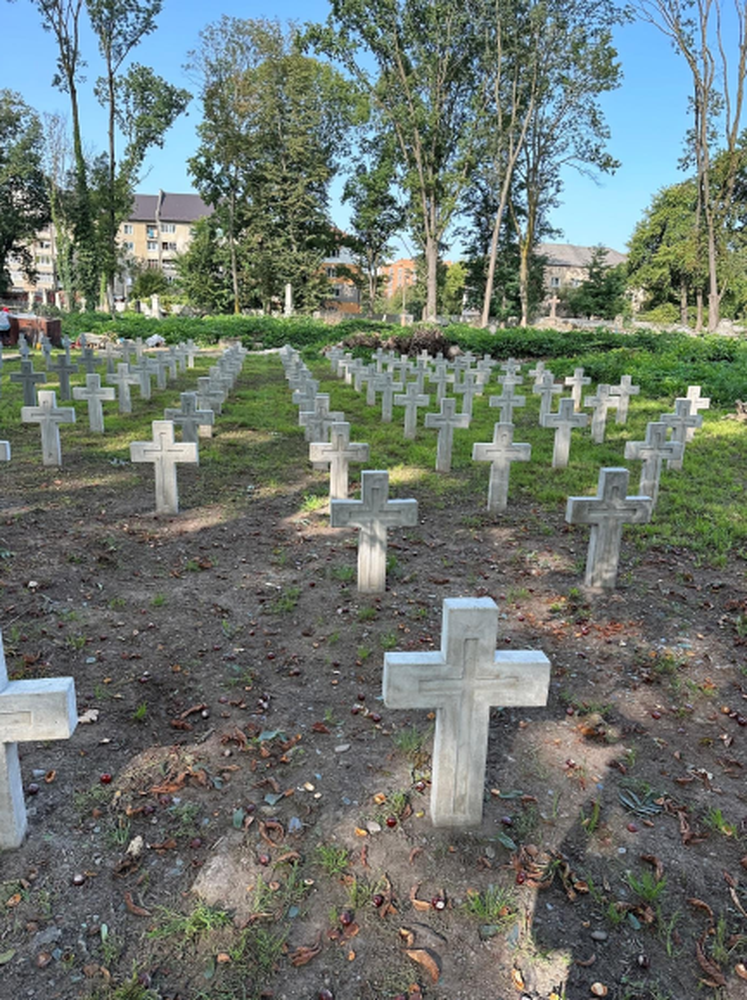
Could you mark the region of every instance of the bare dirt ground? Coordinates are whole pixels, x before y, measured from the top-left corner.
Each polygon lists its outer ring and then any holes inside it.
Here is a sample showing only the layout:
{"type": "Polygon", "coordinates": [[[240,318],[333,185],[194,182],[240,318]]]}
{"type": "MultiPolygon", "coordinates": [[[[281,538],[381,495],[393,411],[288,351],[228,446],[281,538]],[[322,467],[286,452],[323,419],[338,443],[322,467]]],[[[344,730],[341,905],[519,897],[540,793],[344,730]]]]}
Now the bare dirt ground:
{"type": "MultiPolygon", "coordinates": [[[[686,550],[649,551],[628,576],[629,542],[624,543],[620,588],[609,596],[590,596],[578,586],[587,537],[520,495],[500,520],[483,515],[483,496],[469,510],[414,487],[420,526],[391,532],[389,587],[379,599],[360,597],[355,589],[355,535],[328,528],[327,511],[302,502],[316,475],[305,468],[301,435],[277,437],[295,474],[272,491],[253,481],[250,467],[232,478],[208,465],[179,471],[182,514],[152,516],[152,470],[106,463],[68,445],[62,470],[44,470],[38,462],[37,428],[12,429],[28,442],[2,471],[0,620],[11,677],[74,676],[82,723],[70,741],[20,747],[31,829],[23,848],[0,856],[0,997],[48,1000],[114,995],[122,1000],[269,997],[291,1000],[420,997],[435,1000],[607,997],[632,1000],[747,997],[747,873],[745,579],[741,560],[717,571],[696,566],[686,550]],[[443,597],[492,596],[502,611],[498,647],[543,649],[553,664],[548,707],[493,711],[483,825],[461,834],[433,830],[429,818],[430,719],[425,712],[388,711],[379,700],[383,651],[439,648],[443,597]]],[[[251,393],[254,377],[248,362],[238,388],[251,393]]],[[[215,436],[233,433],[229,407],[215,436]]]]}

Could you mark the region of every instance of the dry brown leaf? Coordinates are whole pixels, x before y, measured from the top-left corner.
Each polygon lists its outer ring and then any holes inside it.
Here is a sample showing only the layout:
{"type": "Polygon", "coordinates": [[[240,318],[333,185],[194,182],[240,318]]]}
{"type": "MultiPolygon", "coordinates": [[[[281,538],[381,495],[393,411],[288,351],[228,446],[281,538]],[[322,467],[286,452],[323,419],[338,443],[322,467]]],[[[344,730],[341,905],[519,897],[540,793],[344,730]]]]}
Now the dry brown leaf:
{"type": "Polygon", "coordinates": [[[525,982],[521,973],[519,969],[513,968],[511,971],[511,975],[512,981],[515,987],[519,990],[524,990],[525,986],[525,982]]]}
{"type": "Polygon", "coordinates": [[[301,858],[300,854],[296,851],[291,851],[285,853],[277,858],[275,862],[276,865],[286,862],[300,862],[301,858]]]}
{"type": "Polygon", "coordinates": [[[281,823],[275,820],[259,821],[259,829],[261,837],[271,846],[275,846],[283,841],[285,834],[284,829],[281,823]],[[272,836],[273,831],[276,835],[272,836]]]}
{"type": "Polygon", "coordinates": [[[361,849],[360,856],[360,860],[362,868],[369,868],[368,859],[368,844],[364,843],[361,849]]]}
{"type": "Polygon", "coordinates": [[[231,956],[225,952],[221,952],[216,955],[216,964],[227,964],[231,962],[231,956]]]}
{"type": "Polygon", "coordinates": [[[707,914],[712,922],[714,918],[714,914],[710,906],[705,902],[697,898],[688,898],[687,900],[688,904],[707,913],[707,914]]]}
{"type": "Polygon", "coordinates": [[[54,782],[56,778],[56,770],[53,769],[46,772],[44,779],[45,783],[49,784],[54,782]]]}
{"type": "Polygon", "coordinates": [[[204,711],[204,710],[208,709],[207,703],[199,703],[201,704],[194,705],[184,711],[180,714],[179,718],[186,719],[189,715],[204,711]]]}
{"type": "Polygon", "coordinates": [[[696,943],[696,957],[701,968],[709,978],[704,980],[705,984],[714,988],[720,988],[726,986],[726,979],[723,974],[718,963],[709,958],[705,952],[704,947],[707,931],[704,931],[702,936],[696,943]]]}
{"type": "Polygon", "coordinates": [[[430,976],[433,983],[437,983],[440,977],[441,971],[441,960],[437,953],[431,949],[425,948],[418,948],[414,949],[407,949],[406,954],[410,959],[421,965],[430,976]]]}
{"type": "Polygon", "coordinates": [[[417,898],[417,893],[420,883],[416,883],[411,889],[409,895],[410,901],[415,909],[419,911],[429,911],[431,908],[431,903],[417,898]]]}
{"type": "Polygon", "coordinates": [[[22,895],[19,893],[14,893],[6,902],[6,907],[11,908],[18,906],[22,900],[22,895]]]}
{"type": "Polygon", "coordinates": [[[650,864],[654,867],[654,874],[657,881],[661,881],[664,876],[664,872],[663,865],[659,858],[655,855],[649,854],[641,854],[640,856],[641,860],[650,864]]]}
{"type": "Polygon", "coordinates": [[[734,969],[735,974],[742,979],[747,980],[747,968],[742,962],[737,963],[734,969]]]}
{"type": "Polygon", "coordinates": [[[401,938],[402,938],[406,948],[412,948],[415,942],[415,935],[413,931],[406,927],[400,927],[399,932],[401,938]]]}
{"type": "Polygon", "coordinates": [[[329,734],[330,732],[329,728],[325,724],[321,722],[315,722],[312,726],[312,731],[319,733],[325,734],[329,734]]]}
{"type": "Polygon", "coordinates": [[[415,847],[410,850],[409,856],[409,863],[411,866],[416,857],[423,852],[423,847],[415,847]]]}
{"type": "Polygon", "coordinates": [[[293,966],[297,967],[305,965],[320,953],[321,949],[321,932],[320,932],[315,943],[310,946],[299,946],[290,956],[290,960],[293,966]]]}
{"type": "Polygon", "coordinates": [[[589,959],[585,960],[576,959],[574,964],[581,967],[590,967],[596,960],[596,955],[594,952],[589,959]]]}
{"type": "Polygon", "coordinates": [[[126,891],[123,896],[126,908],[130,914],[140,917],[150,917],[151,915],[150,911],[135,904],[130,892],[126,891]]]}

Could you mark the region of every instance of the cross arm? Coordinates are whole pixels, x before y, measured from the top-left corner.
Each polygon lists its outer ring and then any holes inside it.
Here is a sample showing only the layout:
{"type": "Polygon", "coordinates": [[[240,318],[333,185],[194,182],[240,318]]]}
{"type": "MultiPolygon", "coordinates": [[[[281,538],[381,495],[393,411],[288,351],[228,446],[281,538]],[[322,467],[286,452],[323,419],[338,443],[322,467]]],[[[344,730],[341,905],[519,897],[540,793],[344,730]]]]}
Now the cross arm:
{"type": "Polygon", "coordinates": [[[74,681],[72,677],[9,682],[0,692],[0,742],[7,743],[62,739],[68,738],[76,728],[77,720],[74,681]]]}

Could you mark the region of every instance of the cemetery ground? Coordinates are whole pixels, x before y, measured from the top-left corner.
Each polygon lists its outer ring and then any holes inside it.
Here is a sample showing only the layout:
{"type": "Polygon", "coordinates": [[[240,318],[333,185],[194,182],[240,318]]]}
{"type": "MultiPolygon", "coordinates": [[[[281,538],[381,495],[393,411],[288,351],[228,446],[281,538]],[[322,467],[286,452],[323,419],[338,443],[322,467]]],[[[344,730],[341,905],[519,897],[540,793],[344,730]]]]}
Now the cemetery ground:
{"type": "MultiPolygon", "coordinates": [[[[581,586],[589,531],[564,523],[566,497],[594,493],[600,466],[629,466],[633,488],[641,466],[623,460],[624,442],[643,439],[646,423],[673,409],[673,399],[633,399],[627,426],[609,421],[603,445],[574,431],[568,469],[550,469],[554,434],[537,426],[537,396],[515,413],[515,441],[532,443],[532,461],[513,464],[507,512],[486,513],[488,468],[471,460],[472,443],[491,440],[495,411],[476,398],[471,429],[455,432],[452,473],[434,472],[436,433],[419,424],[415,441],[403,441],[399,406],[390,426],[320,360],[308,363],[352,426],[351,439],[371,444],[370,468],[390,469],[391,495],[418,499],[418,525],[389,532],[387,591],[377,597],[356,592],[356,532],[329,528],[328,475],[312,469],[278,356],[251,354],[209,440],[200,440],[200,465],[179,467],[180,514],[155,516],[152,468],[129,463],[129,443],[150,438],[150,424],[208,369],[205,361],[123,417],[109,404],[104,435],[90,434],[81,402],[76,425],[61,428],[63,467],[42,467],[37,427],[19,424],[20,391],[4,385],[0,414],[14,457],[1,468],[0,621],[11,678],[74,676],[81,722],[70,741],[20,745],[30,833],[20,849],[0,855],[0,997],[130,1000],[237,1000],[244,997],[460,1000],[607,996],[616,1000],[678,1000],[747,997],[747,631],[744,425],[713,409],[686,452],[683,471],[664,471],[653,523],[625,528],[617,590],[595,595],[581,586]],[[380,700],[383,652],[438,650],[444,597],[492,597],[500,607],[499,649],[541,649],[553,664],[548,707],[492,711],[482,827],[468,832],[433,829],[428,813],[433,719],[426,711],[388,710],[380,700]]],[[[357,495],[361,467],[351,468],[351,495],[357,495]]]]}

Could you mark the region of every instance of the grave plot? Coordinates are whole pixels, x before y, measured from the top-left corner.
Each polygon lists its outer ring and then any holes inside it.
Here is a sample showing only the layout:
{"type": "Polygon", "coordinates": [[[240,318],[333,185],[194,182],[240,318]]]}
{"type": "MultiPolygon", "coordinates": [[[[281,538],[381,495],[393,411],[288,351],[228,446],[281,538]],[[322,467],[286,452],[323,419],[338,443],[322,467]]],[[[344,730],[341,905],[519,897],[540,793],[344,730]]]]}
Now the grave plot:
{"type": "Polygon", "coordinates": [[[601,467],[630,469],[627,493],[636,493],[644,457],[623,458],[626,442],[645,442],[647,425],[674,408],[674,400],[631,398],[625,426],[608,420],[604,443],[592,446],[587,429],[576,430],[568,469],[552,469],[554,432],[541,426],[527,364],[526,407],[514,409],[514,441],[532,445],[529,460],[513,462],[506,510],[485,511],[488,463],[472,462],[473,444],[491,442],[497,411],[487,403],[496,383],[473,401],[472,424],[455,435],[450,474],[435,472],[436,435],[420,424],[415,442],[403,440],[404,409],[395,403],[390,424],[324,362],[310,365],[319,389],[350,424],[350,441],[369,443],[369,461],[349,466],[349,498],[358,501],[365,470],[389,472],[389,500],[417,499],[417,522],[387,529],[385,590],[363,595],[356,588],[357,533],[329,526],[329,469],[314,471],[281,363],[274,357],[249,358],[215,416],[215,437],[200,440],[200,466],[179,466],[179,513],[153,513],[153,471],[129,462],[129,442],[152,440],[151,425],[217,362],[199,357],[148,402],[133,391],[131,415],[107,410],[106,435],[91,434],[85,419],[64,428],[64,466],[42,466],[38,427],[20,423],[21,386],[4,385],[0,403],[12,458],[1,466],[4,506],[0,537],[0,617],[9,681],[36,684],[74,677],[78,726],[67,738],[17,742],[28,832],[19,848],[0,854],[0,993],[9,997],[123,999],[258,996],[380,998],[587,997],[597,982],[613,997],[707,997],[698,981],[723,976],[725,997],[739,997],[744,898],[742,801],[747,752],[744,704],[745,634],[743,469],[741,427],[710,409],[685,452],[683,470],[662,468],[652,522],[623,529],[616,590],[593,594],[582,583],[591,527],[564,522],[568,496],[593,497],[601,467]],[[518,694],[497,688],[465,746],[486,749],[478,816],[463,828],[433,826],[435,713],[457,707],[462,694],[439,657],[462,600],[489,608],[491,628],[463,634],[464,667],[508,669],[518,694]],[[384,661],[409,668],[434,661],[442,672],[415,704],[395,707],[383,686],[384,661]],[[524,653],[549,668],[546,706],[523,690],[516,663],[524,653]]]}

